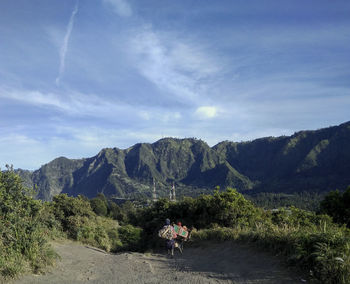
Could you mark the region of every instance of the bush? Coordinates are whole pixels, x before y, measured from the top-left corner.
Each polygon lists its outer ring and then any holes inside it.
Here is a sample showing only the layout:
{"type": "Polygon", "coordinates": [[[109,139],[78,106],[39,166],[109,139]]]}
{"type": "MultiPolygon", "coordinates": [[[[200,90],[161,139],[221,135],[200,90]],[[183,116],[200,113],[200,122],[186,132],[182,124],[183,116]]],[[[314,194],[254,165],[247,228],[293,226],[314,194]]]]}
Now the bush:
{"type": "Polygon", "coordinates": [[[142,249],[143,248],[142,233],[142,229],[140,228],[135,227],[131,225],[126,225],[118,228],[118,232],[122,245],[123,246],[118,249],[121,250],[126,250],[137,251],[142,249]]]}
{"type": "Polygon", "coordinates": [[[0,247],[1,251],[0,258],[0,275],[7,277],[13,277],[22,272],[26,267],[35,272],[39,271],[48,264],[52,264],[56,257],[56,255],[48,244],[48,230],[41,221],[41,216],[43,208],[42,202],[33,199],[30,195],[31,191],[23,186],[22,182],[19,176],[15,174],[12,168],[9,166],[5,172],[0,171],[0,247]]]}
{"type": "Polygon", "coordinates": [[[332,217],[334,221],[340,224],[346,224],[350,228],[350,211],[349,207],[350,201],[350,185],[345,192],[341,193],[338,190],[329,192],[321,202],[320,205],[320,212],[327,214],[332,217]]]}
{"type": "Polygon", "coordinates": [[[52,212],[54,215],[57,221],[59,221],[61,225],[63,230],[71,234],[69,231],[71,227],[69,223],[69,218],[76,216],[90,218],[96,216],[91,207],[90,202],[80,195],[76,198],[72,197],[68,197],[67,194],[60,194],[53,197],[53,201],[49,204],[52,208],[52,212]]]}
{"type": "MultiPolygon", "coordinates": [[[[54,197],[50,205],[52,212],[56,219],[59,223],[59,227],[66,233],[69,238],[109,251],[116,251],[122,244],[117,234],[118,223],[114,220],[101,216],[97,216],[90,205],[90,202],[81,196],[75,197],[69,197],[65,194],[61,194],[54,197]]],[[[98,197],[93,200],[97,200],[102,201],[98,197]]]]}
{"type": "Polygon", "coordinates": [[[109,217],[110,217],[116,220],[121,223],[125,223],[127,221],[127,217],[123,210],[115,203],[112,201],[110,201],[109,206],[109,217]]]}
{"type": "Polygon", "coordinates": [[[90,200],[90,204],[93,210],[97,215],[102,216],[107,216],[108,209],[107,205],[104,201],[99,198],[94,198],[90,200]]]}
{"type": "Polygon", "coordinates": [[[238,193],[235,189],[229,188],[224,192],[215,191],[213,198],[209,202],[207,209],[210,217],[212,218],[211,223],[216,223],[222,226],[228,227],[239,226],[245,226],[253,224],[257,217],[260,213],[254,205],[249,201],[244,198],[242,194],[238,193]]]}

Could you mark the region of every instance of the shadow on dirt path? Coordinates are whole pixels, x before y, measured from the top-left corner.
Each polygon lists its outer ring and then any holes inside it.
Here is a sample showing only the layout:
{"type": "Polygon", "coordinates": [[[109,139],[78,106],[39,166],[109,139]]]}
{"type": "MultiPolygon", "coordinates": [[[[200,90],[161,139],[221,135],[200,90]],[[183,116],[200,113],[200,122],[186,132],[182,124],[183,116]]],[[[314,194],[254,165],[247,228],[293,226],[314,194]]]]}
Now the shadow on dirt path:
{"type": "Polygon", "coordinates": [[[109,254],[101,250],[74,242],[65,241],[52,244],[61,257],[55,267],[49,268],[44,275],[25,275],[21,278],[10,283],[16,284],[53,283],[180,283],[242,283],[251,284],[255,283],[264,284],[271,283],[281,284],[302,283],[302,277],[283,266],[280,259],[269,254],[256,250],[244,245],[229,243],[212,244],[202,247],[186,249],[183,255],[178,254],[172,259],[160,254],[151,254],[131,253],[109,254]]]}

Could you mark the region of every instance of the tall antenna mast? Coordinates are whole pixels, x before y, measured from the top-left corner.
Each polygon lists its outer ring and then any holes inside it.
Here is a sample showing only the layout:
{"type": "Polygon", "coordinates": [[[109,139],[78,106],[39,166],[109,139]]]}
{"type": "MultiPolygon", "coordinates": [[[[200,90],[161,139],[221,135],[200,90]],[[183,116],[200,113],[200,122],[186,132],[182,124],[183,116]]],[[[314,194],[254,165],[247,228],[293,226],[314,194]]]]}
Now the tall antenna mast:
{"type": "Polygon", "coordinates": [[[172,193],[173,201],[176,201],[175,187],[175,185],[173,181],[172,189],[172,193]]]}
{"type": "Polygon", "coordinates": [[[156,185],[154,177],[153,179],[153,191],[152,198],[153,196],[153,201],[156,201],[157,200],[156,189],[156,185]]]}

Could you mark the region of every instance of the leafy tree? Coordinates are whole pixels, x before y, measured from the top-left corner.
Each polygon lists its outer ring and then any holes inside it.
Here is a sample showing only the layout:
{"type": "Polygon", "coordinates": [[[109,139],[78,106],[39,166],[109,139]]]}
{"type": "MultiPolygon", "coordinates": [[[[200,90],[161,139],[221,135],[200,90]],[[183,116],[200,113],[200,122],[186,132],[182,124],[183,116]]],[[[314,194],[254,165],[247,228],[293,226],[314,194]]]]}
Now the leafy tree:
{"type": "Polygon", "coordinates": [[[122,206],[122,209],[127,218],[127,222],[134,224],[136,223],[137,215],[137,210],[134,204],[130,201],[126,201],[122,206]]]}
{"type": "Polygon", "coordinates": [[[52,203],[50,204],[53,209],[53,213],[58,221],[60,221],[62,225],[64,231],[68,230],[69,224],[69,217],[73,216],[78,216],[85,217],[89,218],[95,215],[91,207],[90,202],[80,195],[76,198],[72,197],[68,197],[67,194],[60,194],[55,196],[54,197],[52,203]]]}
{"type": "Polygon", "coordinates": [[[245,199],[242,194],[238,193],[235,189],[227,188],[226,192],[221,192],[217,191],[215,192],[208,211],[214,220],[213,221],[223,226],[230,227],[237,225],[248,225],[254,218],[257,211],[251,202],[245,199]]]}
{"type": "Polygon", "coordinates": [[[133,251],[138,250],[142,248],[142,230],[141,228],[133,227],[133,226],[129,224],[118,228],[119,237],[121,241],[123,246],[123,250],[131,250],[133,251]]]}
{"type": "Polygon", "coordinates": [[[125,213],[115,202],[111,201],[109,203],[108,209],[109,207],[109,214],[108,212],[109,217],[110,217],[122,223],[124,223],[127,221],[127,217],[125,213]]]}
{"type": "Polygon", "coordinates": [[[106,197],[103,193],[98,193],[96,197],[97,198],[101,200],[107,205],[108,203],[108,201],[106,197]]]}
{"type": "Polygon", "coordinates": [[[90,200],[90,204],[92,209],[97,215],[102,216],[107,216],[108,209],[107,204],[104,200],[97,197],[90,200]]]}
{"type": "Polygon", "coordinates": [[[320,205],[320,209],[321,213],[325,213],[332,217],[335,222],[342,224],[347,224],[348,227],[350,227],[350,210],[349,206],[350,202],[350,185],[345,192],[341,193],[338,190],[329,192],[321,202],[320,205]]]}

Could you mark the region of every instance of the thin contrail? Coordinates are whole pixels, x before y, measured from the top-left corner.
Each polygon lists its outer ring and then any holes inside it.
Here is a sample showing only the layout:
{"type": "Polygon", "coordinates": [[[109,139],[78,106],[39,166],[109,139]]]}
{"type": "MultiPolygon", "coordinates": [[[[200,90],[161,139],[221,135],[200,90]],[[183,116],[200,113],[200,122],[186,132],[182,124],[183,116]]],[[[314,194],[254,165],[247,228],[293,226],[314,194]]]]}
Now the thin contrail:
{"type": "Polygon", "coordinates": [[[77,0],[76,4],[73,11],[72,12],[67,28],[67,30],[64,38],[63,43],[60,50],[60,60],[59,73],[56,79],[56,85],[59,85],[61,77],[64,71],[65,65],[65,59],[68,47],[68,45],[71,33],[73,28],[75,15],[77,14],[78,10],[79,0],[77,0]]]}

